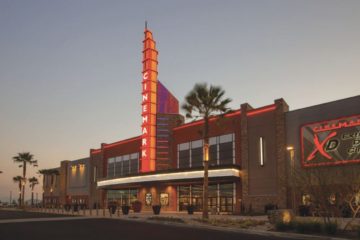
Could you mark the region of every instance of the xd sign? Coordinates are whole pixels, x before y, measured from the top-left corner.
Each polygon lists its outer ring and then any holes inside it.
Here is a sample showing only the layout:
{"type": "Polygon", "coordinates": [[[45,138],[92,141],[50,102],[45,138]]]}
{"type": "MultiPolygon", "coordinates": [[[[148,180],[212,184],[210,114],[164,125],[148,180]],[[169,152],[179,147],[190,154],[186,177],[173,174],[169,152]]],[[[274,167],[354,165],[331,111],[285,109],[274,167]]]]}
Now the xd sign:
{"type": "Polygon", "coordinates": [[[309,167],[335,165],[339,165],[351,163],[360,163],[360,115],[353,116],[338,119],[326,121],[307,124],[302,126],[300,130],[301,136],[301,156],[302,166],[309,167]]]}

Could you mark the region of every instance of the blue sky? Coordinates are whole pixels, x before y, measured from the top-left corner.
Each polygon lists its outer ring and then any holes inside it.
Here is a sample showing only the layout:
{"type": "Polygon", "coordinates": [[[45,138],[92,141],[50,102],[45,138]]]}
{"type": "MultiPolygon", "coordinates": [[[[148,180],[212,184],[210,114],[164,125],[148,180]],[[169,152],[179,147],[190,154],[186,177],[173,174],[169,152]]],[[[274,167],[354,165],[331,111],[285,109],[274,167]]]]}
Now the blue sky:
{"type": "MultiPolygon", "coordinates": [[[[10,180],[21,172],[10,159],[18,152],[31,151],[39,161],[40,168],[57,167],[61,160],[70,160],[88,156],[90,148],[98,148],[101,142],[112,142],[140,134],[141,68],[144,23],[147,19],[159,49],[159,78],[181,102],[186,94],[196,82],[206,82],[224,87],[227,96],[233,99],[231,108],[239,108],[241,103],[248,102],[254,107],[266,105],[281,97],[294,109],[358,95],[360,88],[360,1],[338,1],[326,0],[278,1],[210,1],[114,1],[70,0],[66,1],[0,0],[0,170],[5,171],[0,176],[0,200],[7,200],[11,190],[17,195],[16,185],[10,180]]],[[[35,175],[36,170],[29,170],[29,176],[35,175]]]]}

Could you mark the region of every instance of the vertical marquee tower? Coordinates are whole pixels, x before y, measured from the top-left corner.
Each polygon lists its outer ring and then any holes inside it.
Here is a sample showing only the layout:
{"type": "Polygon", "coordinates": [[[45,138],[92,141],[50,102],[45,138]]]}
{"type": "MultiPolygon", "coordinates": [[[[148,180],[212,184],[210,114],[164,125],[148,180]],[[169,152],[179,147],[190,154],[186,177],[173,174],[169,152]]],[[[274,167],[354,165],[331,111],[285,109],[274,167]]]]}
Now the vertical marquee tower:
{"type": "Polygon", "coordinates": [[[141,156],[141,172],[155,171],[156,145],[156,124],[157,102],[157,74],[158,76],[157,68],[158,62],[157,60],[158,52],[156,49],[156,44],[153,39],[152,34],[145,25],[145,38],[143,42],[143,67],[142,74],[143,78],[142,83],[142,133],[141,156]]]}
{"type": "Polygon", "coordinates": [[[158,61],[157,62],[158,52],[156,49],[156,43],[153,38],[152,34],[145,24],[145,37],[143,41],[143,47],[142,94],[142,135],[140,172],[148,172],[162,169],[166,169],[170,167],[171,143],[171,132],[173,127],[182,122],[179,113],[179,105],[178,101],[158,79],[158,73],[157,69],[158,61]]]}

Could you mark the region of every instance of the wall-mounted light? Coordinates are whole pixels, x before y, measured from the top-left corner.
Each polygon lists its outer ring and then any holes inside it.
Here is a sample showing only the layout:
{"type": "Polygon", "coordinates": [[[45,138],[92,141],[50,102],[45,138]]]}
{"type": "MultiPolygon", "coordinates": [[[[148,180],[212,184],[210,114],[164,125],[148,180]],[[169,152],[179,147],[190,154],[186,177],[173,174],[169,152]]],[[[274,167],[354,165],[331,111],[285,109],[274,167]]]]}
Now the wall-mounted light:
{"type": "Polygon", "coordinates": [[[260,162],[260,166],[264,166],[264,142],[263,137],[260,137],[259,140],[259,146],[260,162]]]}

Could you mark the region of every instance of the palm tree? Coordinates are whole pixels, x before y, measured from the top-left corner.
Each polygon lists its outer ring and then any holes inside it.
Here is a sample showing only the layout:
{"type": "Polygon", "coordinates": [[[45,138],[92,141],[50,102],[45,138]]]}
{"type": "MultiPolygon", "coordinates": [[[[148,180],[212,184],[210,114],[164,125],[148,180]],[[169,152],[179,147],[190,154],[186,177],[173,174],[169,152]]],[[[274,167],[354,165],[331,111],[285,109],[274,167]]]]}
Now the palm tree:
{"type": "Polygon", "coordinates": [[[201,84],[195,84],[194,88],[188,94],[185,98],[185,102],[182,106],[182,109],[185,110],[187,119],[188,118],[196,119],[201,117],[204,121],[202,136],[204,140],[203,150],[204,168],[203,197],[203,211],[202,216],[204,219],[208,219],[208,177],[209,135],[209,119],[213,116],[217,114],[225,114],[231,110],[226,106],[232,101],[229,98],[223,99],[225,92],[221,87],[213,86],[208,87],[206,83],[201,84]]]}
{"type": "Polygon", "coordinates": [[[23,175],[24,183],[22,187],[22,193],[21,206],[24,206],[25,187],[26,176],[27,164],[32,165],[36,166],[35,167],[39,166],[37,164],[37,160],[34,160],[34,156],[28,152],[24,152],[22,153],[18,153],[18,155],[13,157],[14,162],[16,163],[20,163],[19,167],[22,167],[23,169],[23,175]]]}
{"type": "Polygon", "coordinates": [[[13,181],[16,183],[18,183],[19,191],[19,207],[21,204],[22,197],[21,192],[24,181],[22,180],[24,180],[23,177],[19,176],[15,176],[17,177],[13,177],[13,181]]]}
{"type": "Polygon", "coordinates": [[[34,188],[38,183],[39,185],[39,182],[37,178],[35,177],[30,178],[28,179],[30,184],[31,192],[31,206],[33,206],[34,194],[34,188]]]}

